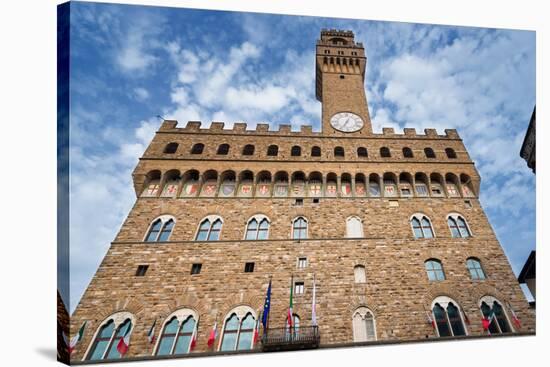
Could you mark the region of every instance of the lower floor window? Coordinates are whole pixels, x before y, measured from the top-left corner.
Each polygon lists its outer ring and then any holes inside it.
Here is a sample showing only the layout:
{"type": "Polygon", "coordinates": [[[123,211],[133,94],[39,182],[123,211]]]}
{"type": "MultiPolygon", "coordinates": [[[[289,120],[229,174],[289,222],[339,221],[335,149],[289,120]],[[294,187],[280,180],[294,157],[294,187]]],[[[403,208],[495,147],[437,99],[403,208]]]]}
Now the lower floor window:
{"type": "Polygon", "coordinates": [[[368,308],[364,307],[360,307],[353,313],[353,330],[354,342],[372,341],[376,340],[375,323],[374,317],[372,313],[368,308]]]}
{"type": "Polygon", "coordinates": [[[457,336],[466,335],[465,327],[463,321],[460,309],[457,303],[447,297],[439,297],[433,302],[432,310],[439,337],[450,336],[457,336]]]}

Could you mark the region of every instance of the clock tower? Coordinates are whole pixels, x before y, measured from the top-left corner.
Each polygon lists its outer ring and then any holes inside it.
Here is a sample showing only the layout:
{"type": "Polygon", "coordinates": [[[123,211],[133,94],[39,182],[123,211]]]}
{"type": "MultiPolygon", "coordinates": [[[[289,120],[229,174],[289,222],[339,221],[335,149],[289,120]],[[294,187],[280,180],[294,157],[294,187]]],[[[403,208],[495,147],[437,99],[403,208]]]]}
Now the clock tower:
{"type": "Polygon", "coordinates": [[[353,31],[331,30],[321,30],[321,37],[316,46],[316,97],[322,104],[322,132],[326,135],[341,135],[358,134],[365,135],[372,134],[372,127],[365,93],[364,84],[366,65],[366,58],[363,43],[355,42],[353,31]]]}

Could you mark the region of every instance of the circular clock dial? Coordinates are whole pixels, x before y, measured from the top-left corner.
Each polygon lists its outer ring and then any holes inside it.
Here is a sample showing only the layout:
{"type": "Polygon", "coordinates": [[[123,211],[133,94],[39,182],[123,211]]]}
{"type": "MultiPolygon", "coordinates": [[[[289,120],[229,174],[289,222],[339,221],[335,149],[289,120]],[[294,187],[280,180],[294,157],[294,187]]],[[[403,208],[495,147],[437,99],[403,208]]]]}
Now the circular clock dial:
{"type": "Polygon", "coordinates": [[[360,130],[364,124],[362,119],[357,115],[353,113],[349,112],[342,112],[332,115],[330,122],[333,128],[343,132],[354,132],[360,130]]]}

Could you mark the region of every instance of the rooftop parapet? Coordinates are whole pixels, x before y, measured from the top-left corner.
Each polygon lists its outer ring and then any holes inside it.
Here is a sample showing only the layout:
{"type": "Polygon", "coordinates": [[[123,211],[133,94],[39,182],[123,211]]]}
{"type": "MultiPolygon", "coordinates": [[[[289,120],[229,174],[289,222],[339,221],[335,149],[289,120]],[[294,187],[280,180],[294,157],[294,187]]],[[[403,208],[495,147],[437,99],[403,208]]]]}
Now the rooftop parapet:
{"type": "MultiPolygon", "coordinates": [[[[225,122],[212,122],[209,128],[201,128],[202,123],[199,121],[188,121],[184,127],[178,127],[178,122],[175,120],[164,120],[159,129],[159,132],[178,132],[201,133],[216,133],[229,134],[233,133],[244,134],[281,135],[318,137],[323,136],[322,132],[313,131],[313,125],[301,125],[299,130],[293,132],[291,124],[281,124],[274,126],[268,123],[259,123],[249,129],[249,125],[244,122],[235,122],[231,128],[226,128],[225,122]]],[[[445,139],[461,139],[456,129],[445,129],[445,135],[439,135],[436,129],[430,128],[424,130],[424,134],[420,134],[413,128],[404,128],[402,133],[397,133],[393,127],[383,127],[381,133],[375,133],[371,135],[350,135],[350,137],[363,138],[385,138],[390,137],[394,138],[445,139]]]]}

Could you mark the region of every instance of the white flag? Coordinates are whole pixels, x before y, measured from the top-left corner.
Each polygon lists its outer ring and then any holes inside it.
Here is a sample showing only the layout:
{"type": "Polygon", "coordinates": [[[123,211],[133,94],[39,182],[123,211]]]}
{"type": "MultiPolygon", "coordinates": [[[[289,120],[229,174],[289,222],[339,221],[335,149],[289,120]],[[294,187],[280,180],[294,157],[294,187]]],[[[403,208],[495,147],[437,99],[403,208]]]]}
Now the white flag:
{"type": "Polygon", "coordinates": [[[311,315],[312,324],[313,326],[317,326],[316,311],[316,290],[315,277],[314,275],[313,286],[312,305],[312,317],[311,315]]]}

